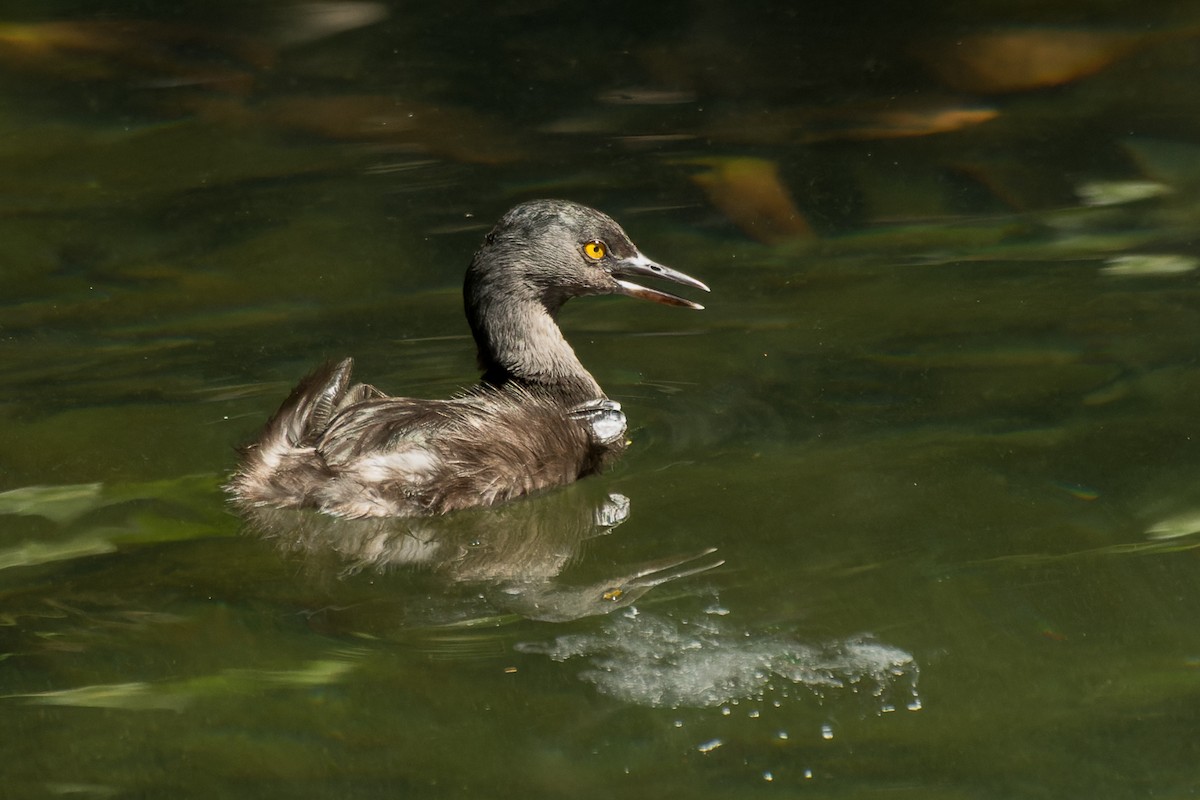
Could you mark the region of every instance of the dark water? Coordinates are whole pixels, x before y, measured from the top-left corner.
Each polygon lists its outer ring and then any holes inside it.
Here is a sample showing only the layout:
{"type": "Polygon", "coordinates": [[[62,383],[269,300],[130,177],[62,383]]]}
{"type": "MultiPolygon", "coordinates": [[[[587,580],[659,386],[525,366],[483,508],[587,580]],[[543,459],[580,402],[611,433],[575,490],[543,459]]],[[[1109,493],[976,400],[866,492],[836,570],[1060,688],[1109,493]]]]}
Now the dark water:
{"type": "Polygon", "coordinates": [[[4,797],[168,797],[1195,797],[1200,795],[1200,560],[1200,386],[1196,227],[1200,221],[1200,15],[1191,3],[919,4],[570,4],[518,0],[499,4],[4,3],[0,43],[0,720],[4,797]],[[476,377],[459,303],[461,272],[489,225],[512,203],[549,194],[596,205],[619,219],[647,254],[705,280],[714,290],[700,313],[617,299],[572,302],[561,320],[583,361],[628,414],[634,446],[615,471],[544,498],[427,525],[331,525],[304,515],[243,522],[218,490],[235,456],[298,378],[323,358],[356,356],[358,376],[394,393],[442,397],[476,377]]]}

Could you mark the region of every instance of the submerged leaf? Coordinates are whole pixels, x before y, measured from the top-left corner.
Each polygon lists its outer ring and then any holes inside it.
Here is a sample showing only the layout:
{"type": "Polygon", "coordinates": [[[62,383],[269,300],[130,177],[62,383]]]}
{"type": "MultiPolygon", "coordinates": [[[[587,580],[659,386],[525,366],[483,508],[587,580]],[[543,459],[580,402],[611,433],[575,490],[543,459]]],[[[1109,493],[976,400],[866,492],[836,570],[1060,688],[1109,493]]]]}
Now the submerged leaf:
{"type": "Polygon", "coordinates": [[[241,93],[249,91],[255,81],[252,70],[269,67],[276,58],[270,48],[252,39],[195,27],[139,20],[63,20],[23,24],[0,24],[0,63],[18,71],[78,81],[121,79],[139,84],[162,86],[203,85],[241,93]]]}
{"type": "Polygon", "coordinates": [[[1117,256],[1108,259],[1101,272],[1108,275],[1130,276],[1179,274],[1192,271],[1200,264],[1200,260],[1192,256],[1166,253],[1149,253],[1147,254],[1129,254],[1117,256]]]}
{"type": "Polygon", "coordinates": [[[779,178],[777,164],[763,159],[742,157],[705,159],[694,162],[710,169],[692,176],[693,182],[703,189],[711,202],[718,208],[747,235],[764,243],[771,244],[794,238],[811,237],[813,232],[807,220],[796,206],[790,194],[779,178]]]}
{"type": "Polygon", "coordinates": [[[389,11],[383,3],[358,0],[340,0],[336,2],[307,2],[284,5],[280,11],[279,21],[273,37],[281,46],[293,46],[305,44],[379,22],[387,18],[389,11]]]}
{"type": "Polygon", "coordinates": [[[1000,113],[997,109],[981,106],[925,103],[881,108],[847,108],[828,115],[828,123],[819,130],[806,131],[803,138],[808,142],[847,140],[873,140],[916,137],[947,133],[979,125],[997,118],[1000,113]]]}
{"type": "Polygon", "coordinates": [[[303,688],[328,685],[338,682],[354,667],[353,652],[345,652],[339,657],[310,661],[293,670],[265,670],[231,669],[210,675],[171,681],[155,682],[142,681],[114,684],[97,684],[62,690],[10,695],[6,697],[24,699],[31,704],[135,710],[163,710],[182,711],[197,699],[235,694],[255,694],[269,688],[303,688]]]}
{"type": "Polygon", "coordinates": [[[1000,117],[996,108],[965,102],[955,98],[892,98],[828,107],[804,107],[773,109],[770,114],[733,112],[718,115],[703,128],[704,137],[731,142],[761,144],[791,145],[797,142],[812,143],[843,141],[863,141],[918,137],[942,134],[976,126],[1000,117]]]}
{"type": "Polygon", "coordinates": [[[228,514],[218,494],[221,477],[213,474],[201,474],[156,481],[105,486],[99,483],[61,486],[31,486],[0,493],[0,514],[44,517],[66,527],[96,510],[130,503],[129,512],[120,522],[94,525],[66,540],[59,534],[52,534],[0,549],[0,570],[41,564],[115,552],[123,545],[155,543],[235,535],[237,520],[228,514]]]}
{"type": "Polygon", "coordinates": [[[1194,534],[1200,532],[1200,509],[1192,509],[1192,510],[1166,518],[1149,527],[1146,532],[1148,538],[1158,540],[1177,538],[1194,534]]]}
{"type": "Polygon", "coordinates": [[[65,524],[102,505],[102,483],[88,483],[62,486],[31,486],[0,492],[0,514],[11,514],[29,516],[41,516],[61,524],[65,524]]]}
{"type": "Polygon", "coordinates": [[[462,108],[428,105],[387,95],[333,95],[298,94],[276,97],[240,109],[257,124],[273,128],[287,134],[304,133],[334,141],[366,141],[412,145],[435,155],[466,163],[499,164],[511,162],[525,155],[522,145],[500,120],[462,108]]]}
{"type": "Polygon", "coordinates": [[[114,552],[117,548],[107,537],[90,533],[64,542],[25,542],[16,547],[0,550],[0,570],[16,567],[32,566],[40,564],[114,552]]]}
{"type": "Polygon", "coordinates": [[[1147,43],[1150,36],[1121,32],[1039,28],[1029,28],[976,33],[922,45],[914,52],[946,86],[960,91],[994,93],[1014,92],[1061,85],[1096,73],[1147,43]]]}
{"type": "Polygon", "coordinates": [[[1144,181],[1095,181],[1082,184],[1075,189],[1083,204],[1089,206],[1106,206],[1123,204],[1161,196],[1173,192],[1171,187],[1159,182],[1144,181]]]}
{"type": "Polygon", "coordinates": [[[178,504],[199,510],[211,508],[211,499],[220,487],[222,477],[212,474],[194,474],[161,480],[105,486],[100,483],[93,483],[56,486],[31,486],[0,492],[0,514],[44,517],[60,524],[67,524],[96,509],[132,501],[157,500],[178,504]]]}
{"type": "Polygon", "coordinates": [[[165,710],[182,711],[192,699],[188,694],[171,691],[169,684],[154,684],[146,682],[132,682],[119,684],[101,684],[84,686],[71,689],[42,692],[9,696],[23,698],[31,703],[45,705],[100,708],[113,708],[129,710],[165,710]]]}

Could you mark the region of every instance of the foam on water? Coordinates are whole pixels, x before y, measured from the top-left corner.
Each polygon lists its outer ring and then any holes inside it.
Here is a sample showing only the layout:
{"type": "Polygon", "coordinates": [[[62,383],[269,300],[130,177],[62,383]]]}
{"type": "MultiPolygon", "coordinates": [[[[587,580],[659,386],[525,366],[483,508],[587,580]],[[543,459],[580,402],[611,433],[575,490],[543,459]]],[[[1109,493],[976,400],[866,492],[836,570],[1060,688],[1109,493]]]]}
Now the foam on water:
{"type": "Polygon", "coordinates": [[[912,711],[921,708],[917,688],[919,668],[911,654],[866,635],[813,644],[786,634],[757,632],[734,628],[726,619],[711,616],[696,620],[683,620],[645,613],[610,616],[598,632],[561,636],[549,642],[517,645],[522,652],[543,654],[559,662],[585,657],[591,665],[579,675],[603,693],[627,702],[654,707],[714,707],[744,699],[763,699],[768,692],[777,692],[781,680],[807,688],[820,695],[836,689],[868,694],[878,699],[881,712],[894,710],[892,694],[903,693],[905,707],[912,711]]]}

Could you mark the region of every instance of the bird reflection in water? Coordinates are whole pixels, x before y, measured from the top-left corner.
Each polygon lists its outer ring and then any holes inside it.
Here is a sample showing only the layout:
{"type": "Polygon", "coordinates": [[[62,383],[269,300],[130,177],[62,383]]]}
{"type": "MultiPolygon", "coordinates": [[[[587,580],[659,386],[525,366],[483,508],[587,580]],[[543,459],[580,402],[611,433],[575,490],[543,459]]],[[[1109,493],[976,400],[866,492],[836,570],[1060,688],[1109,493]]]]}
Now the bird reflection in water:
{"type": "Polygon", "coordinates": [[[440,624],[469,624],[493,619],[498,615],[514,615],[533,620],[559,622],[606,614],[632,605],[652,589],[672,581],[706,572],[723,564],[712,547],[622,566],[601,578],[573,584],[560,578],[564,570],[581,565],[585,542],[610,532],[630,518],[629,498],[586,484],[488,509],[467,510],[441,517],[341,519],[307,510],[256,507],[243,510],[251,532],[274,541],[281,550],[301,557],[308,568],[324,577],[342,580],[362,574],[375,576],[402,571],[430,576],[445,587],[457,586],[471,590],[468,594],[445,592],[445,606],[433,615],[440,624]],[[457,601],[469,596],[471,608],[464,609],[457,601]]]}

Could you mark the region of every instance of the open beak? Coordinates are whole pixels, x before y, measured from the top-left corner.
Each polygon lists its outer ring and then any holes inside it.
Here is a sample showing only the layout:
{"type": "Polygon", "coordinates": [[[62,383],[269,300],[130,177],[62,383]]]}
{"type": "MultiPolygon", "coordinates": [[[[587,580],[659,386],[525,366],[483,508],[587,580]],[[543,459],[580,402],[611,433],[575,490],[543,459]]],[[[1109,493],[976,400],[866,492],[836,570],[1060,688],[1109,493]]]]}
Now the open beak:
{"type": "Polygon", "coordinates": [[[669,268],[655,262],[638,253],[634,256],[617,262],[611,269],[611,273],[620,287],[620,293],[630,296],[653,301],[666,305],[685,307],[698,310],[705,308],[699,304],[672,294],[645,287],[623,279],[627,277],[650,277],[657,278],[709,292],[709,288],[704,283],[681,272],[669,268]]]}

